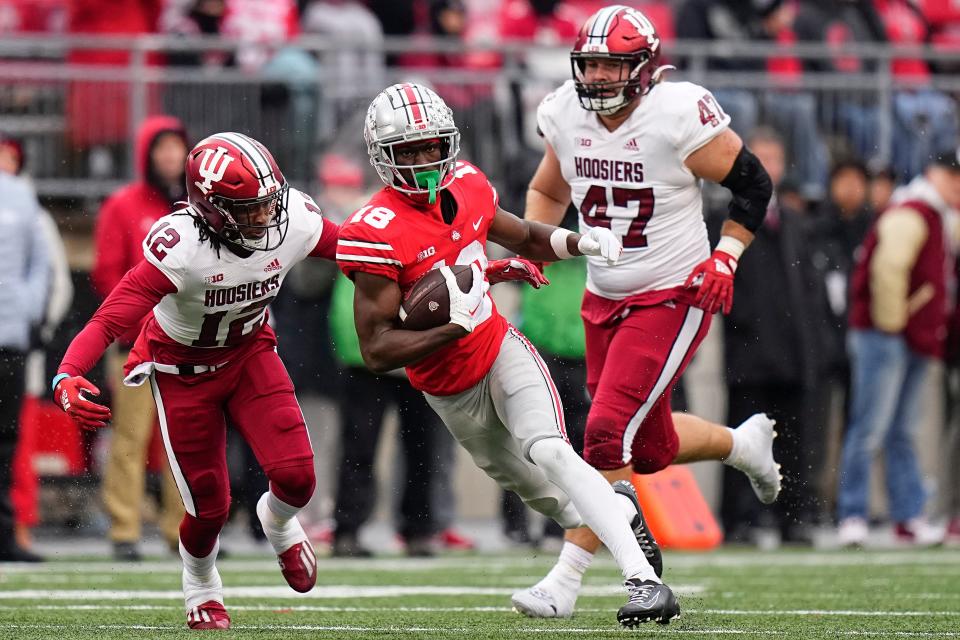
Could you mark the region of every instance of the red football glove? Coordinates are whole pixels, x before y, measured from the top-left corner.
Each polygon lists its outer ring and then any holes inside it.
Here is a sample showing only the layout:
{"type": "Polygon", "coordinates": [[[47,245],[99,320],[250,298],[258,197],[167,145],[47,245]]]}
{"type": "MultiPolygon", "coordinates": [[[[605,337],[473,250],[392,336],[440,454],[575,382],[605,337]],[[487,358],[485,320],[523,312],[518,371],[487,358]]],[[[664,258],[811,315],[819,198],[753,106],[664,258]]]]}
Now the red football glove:
{"type": "Polygon", "coordinates": [[[54,390],[54,398],[57,404],[83,429],[94,430],[105,426],[112,416],[109,408],[86,399],[82,393],[86,392],[94,396],[100,396],[100,390],[94,385],[81,376],[72,376],[59,381],[54,390]]]}
{"type": "Polygon", "coordinates": [[[536,289],[549,284],[549,280],[543,275],[539,266],[527,259],[517,257],[490,261],[486,270],[486,275],[491,285],[507,281],[524,280],[536,289]]]}
{"type": "Polygon", "coordinates": [[[725,314],[729,313],[733,305],[734,276],[738,263],[737,259],[723,251],[715,250],[709,258],[695,267],[685,283],[686,288],[698,288],[695,297],[695,306],[713,314],[721,310],[725,314]]]}

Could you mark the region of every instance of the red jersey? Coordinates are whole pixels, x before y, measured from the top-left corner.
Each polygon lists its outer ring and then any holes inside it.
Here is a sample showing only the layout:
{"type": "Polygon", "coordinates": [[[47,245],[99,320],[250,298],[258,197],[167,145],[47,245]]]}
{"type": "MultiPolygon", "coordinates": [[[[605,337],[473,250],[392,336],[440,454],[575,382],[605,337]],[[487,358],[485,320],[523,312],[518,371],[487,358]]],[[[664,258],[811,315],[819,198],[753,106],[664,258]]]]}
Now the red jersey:
{"type": "MultiPolygon", "coordinates": [[[[498,209],[498,194],[481,171],[469,163],[457,162],[455,169],[455,179],[445,191],[456,200],[457,210],[451,223],[444,222],[439,197],[435,205],[418,206],[407,196],[389,187],[382,189],[342,225],[337,248],[337,264],[348,277],[359,271],[387,277],[398,283],[405,297],[414,283],[431,270],[443,266],[478,264],[483,273],[488,262],[485,250],[488,230],[498,209]]],[[[453,342],[406,368],[410,382],[416,388],[432,395],[454,395],[474,386],[486,375],[497,356],[508,322],[499,314],[488,293],[480,313],[482,320],[473,332],[453,342]]]]}

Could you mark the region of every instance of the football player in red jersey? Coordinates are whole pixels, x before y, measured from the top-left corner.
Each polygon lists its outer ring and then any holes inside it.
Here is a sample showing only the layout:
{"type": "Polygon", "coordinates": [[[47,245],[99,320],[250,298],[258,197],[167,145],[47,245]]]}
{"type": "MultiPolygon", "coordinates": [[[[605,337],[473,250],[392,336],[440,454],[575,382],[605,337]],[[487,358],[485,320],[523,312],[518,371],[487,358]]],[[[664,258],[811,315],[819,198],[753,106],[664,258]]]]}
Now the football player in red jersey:
{"type": "MultiPolygon", "coordinates": [[[[638,10],[617,4],[601,9],[584,23],[570,56],[573,78],[544,99],[538,110],[538,127],[545,139],[545,154],[528,188],[525,218],[549,224],[560,221],[571,202],[580,210],[580,229],[608,228],[623,240],[624,254],[616,269],[589,257],[587,287],[582,309],[586,338],[587,387],[593,400],[585,428],[584,457],[611,482],[629,480],[633,473],[653,473],[673,463],[720,459],[746,473],[760,501],[772,503],[780,491],[780,474],[772,454],[773,421],[763,414],[754,415],[735,430],[683,413],[670,413],[671,390],[705,336],[713,313],[731,310],[736,263],[763,220],[772,191],[770,179],[759,162],[729,127],[730,120],[707,89],[688,82],[663,82],[660,41],[653,24],[638,10]],[[719,243],[711,254],[702,213],[701,179],[711,180],[731,189],[733,196],[719,243]]],[[[582,576],[602,540],[585,528],[569,531],[557,565],[536,586],[516,592],[512,598],[515,609],[532,617],[569,617],[573,612],[582,576]]]]}
{"type": "Polygon", "coordinates": [[[228,517],[230,498],[225,453],[226,415],[249,443],[271,483],[256,508],[265,533],[277,553],[283,575],[294,590],[307,592],[316,584],[316,555],[295,515],[311,498],[315,484],[312,448],[290,378],[276,352],[276,336],[267,322],[267,308],[292,266],[308,256],[334,259],[338,226],[326,220],[308,195],[289,187],[270,152],[262,144],[240,133],[222,132],[204,139],[187,155],[186,168],[188,204],[156,222],[143,242],[145,260],[128,272],[68,348],[52,384],[56,402],[84,428],[102,428],[110,418],[110,410],[84,397],[100,391],[83,377],[113,340],[149,314],[125,367],[125,384],[138,385],[148,380],[156,403],[166,452],[186,510],[179,533],[187,622],[191,629],[225,629],[231,622],[223,603],[222,582],[215,566],[220,531],[228,517]]]}
{"type": "Polygon", "coordinates": [[[539,286],[543,278],[532,264],[518,260],[489,263],[484,249],[488,238],[532,260],[558,260],[585,253],[615,265],[622,248],[609,230],[597,227],[582,236],[553,226],[525,221],[499,208],[497,193],[477,166],[457,160],[460,136],[450,109],[436,93],[422,85],[404,83],[388,87],[375,98],[367,112],[364,135],[371,161],[386,186],[342,225],[337,251],[338,265],[355,283],[355,321],[363,358],[369,368],[379,373],[406,366],[408,377],[482,469],[503,487],[516,492],[530,506],[567,527],[590,526],[601,535],[623,572],[631,599],[618,611],[618,621],[629,626],[652,618],[665,624],[680,613],[674,596],[647,559],[630,524],[642,518],[631,486],[612,487],[574,452],[566,437],[562,405],[547,368],[531,344],[499,314],[487,291],[491,282],[520,278],[539,286]],[[423,331],[403,330],[398,317],[403,297],[420,277],[439,268],[446,279],[450,302],[450,323],[423,331]],[[472,289],[461,291],[449,267],[469,264],[473,270],[472,289]]]}

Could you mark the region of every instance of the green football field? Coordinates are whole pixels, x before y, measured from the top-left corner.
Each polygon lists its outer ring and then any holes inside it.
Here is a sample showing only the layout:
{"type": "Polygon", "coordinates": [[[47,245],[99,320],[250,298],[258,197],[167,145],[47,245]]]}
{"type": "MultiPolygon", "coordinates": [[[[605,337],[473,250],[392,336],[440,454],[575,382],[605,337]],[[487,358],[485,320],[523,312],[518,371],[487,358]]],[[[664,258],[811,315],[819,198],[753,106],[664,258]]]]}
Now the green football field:
{"type": "MultiPolygon", "coordinates": [[[[530,620],[510,609],[509,593],[538,579],[551,566],[549,557],[527,553],[446,556],[428,561],[392,557],[358,561],[321,559],[319,583],[312,593],[300,596],[287,588],[274,562],[263,558],[233,559],[220,563],[227,605],[235,628],[217,637],[354,639],[359,638],[588,638],[636,636],[650,637],[895,638],[960,637],[960,550],[870,552],[792,552],[719,551],[706,554],[667,553],[665,579],[680,596],[683,617],[666,627],[648,624],[631,631],[618,627],[614,613],[623,602],[618,573],[609,557],[600,557],[588,574],[575,618],[567,620],[530,620]]],[[[0,637],[57,639],[158,638],[197,637],[185,629],[178,563],[168,559],[122,565],[79,558],[37,566],[0,565],[0,637]]]]}

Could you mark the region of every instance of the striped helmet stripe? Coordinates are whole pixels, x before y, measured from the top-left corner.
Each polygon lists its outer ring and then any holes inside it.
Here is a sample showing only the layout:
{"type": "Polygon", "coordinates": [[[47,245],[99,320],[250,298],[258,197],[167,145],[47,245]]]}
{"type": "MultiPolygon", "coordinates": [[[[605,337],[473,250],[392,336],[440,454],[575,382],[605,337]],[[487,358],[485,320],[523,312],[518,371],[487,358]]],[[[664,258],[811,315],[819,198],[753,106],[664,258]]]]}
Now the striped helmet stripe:
{"type": "Polygon", "coordinates": [[[248,137],[242,134],[231,132],[223,132],[216,136],[230,143],[237,148],[249,158],[252,163],[257,174],[258,179],[262,187],[271,186],[266,182],[269,177],[273,183],[276,183],[272,168],[266,157],[255,143],[248,137]]]}
{"type": "Polygon", "coordinates": [[[606,39],[612,26],[611,24],[615,16],[622,10],[627,8],[621,5],[613,5],[615,6],[606,7],[597,12],[589,30],[588,37],[590,44],[601,45],[606,45],[606,39]]]}
{"type": "Polygon", "coordinates": [[[420,104],[423,100],[418,90],[410,84],[402,84],[404,103],[409,105],[410,109],[411,124],[415,124],[424,120],[424,115],[423,110],[420,104]]]}

